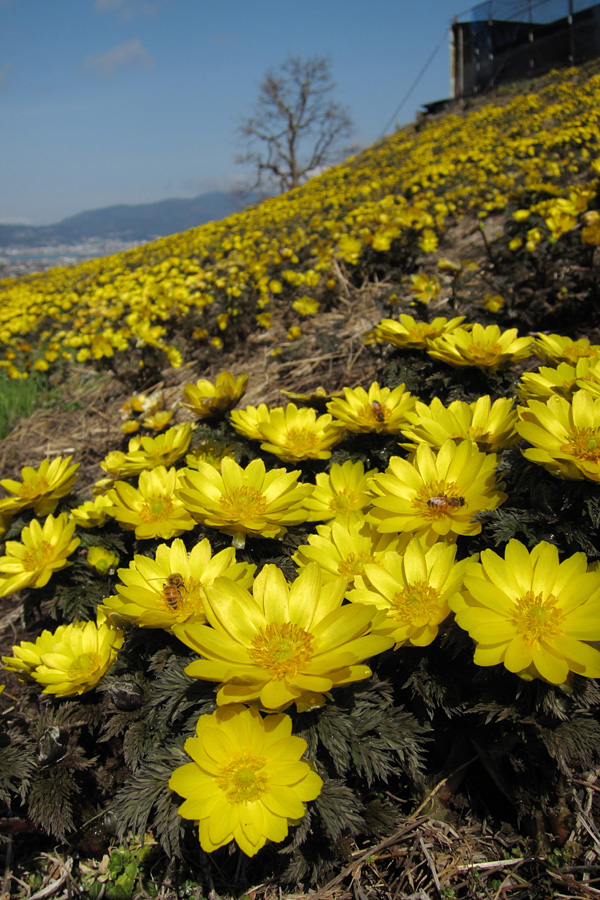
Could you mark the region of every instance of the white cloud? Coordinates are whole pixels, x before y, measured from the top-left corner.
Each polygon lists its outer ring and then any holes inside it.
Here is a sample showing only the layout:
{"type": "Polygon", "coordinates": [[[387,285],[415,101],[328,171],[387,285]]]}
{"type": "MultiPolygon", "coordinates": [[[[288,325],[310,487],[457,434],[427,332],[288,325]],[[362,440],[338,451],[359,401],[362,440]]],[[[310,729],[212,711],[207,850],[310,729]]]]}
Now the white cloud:
{"type": "Polygon", "coordinates": [[[120,19],[125,20],[129,20],[138,15],[154,15],[157,10],[157,3],[144,0],[95,0],[94,5],[96,12],[100,14],[113,12],[117,12],[120,19]]]}
{"type": "Polygon", "coordinates": [[[94,56],[87,55],[81,69],[93,71],[102,77],[113,79],[117,76],[118,68],[139,68],[149,71],[154,67],[155,61],[144,48],[139,38],[134,38],[113,48],[105,53],[94,56]]]}
{"type": "Polygon", "coordinates": [[[10,74],[12,67],[11,63],[8,62],[0,67],[0,92],[6,89],[8,85],[10,77],[10,74]]]}

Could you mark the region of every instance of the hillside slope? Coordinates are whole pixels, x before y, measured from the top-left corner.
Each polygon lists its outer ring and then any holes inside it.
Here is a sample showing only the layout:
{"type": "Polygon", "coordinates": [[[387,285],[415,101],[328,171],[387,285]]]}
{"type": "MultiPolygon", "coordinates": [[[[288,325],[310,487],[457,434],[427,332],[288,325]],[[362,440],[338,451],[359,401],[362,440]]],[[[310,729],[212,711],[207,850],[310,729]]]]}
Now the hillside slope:
{"type": "Polygon", "coordinates": [[[111,257],[0,283],[0,364],[5,386],[37,373],[63,388],[59,403],[24,420],[0,444],[4,554],[0,559],[0,630],[6,687],[0,698],[0,828],[8,837],[4,884],[26,899],[37,866],[29,857],[49,850],[59,869],[38,868],[35,889],[51,893],[59,882],[94,898],[275,895],[491,898],[596,897],[600,858],[597,826],[600,762],[600,336],[598,247],[600,243],[600,73],[594,64],[516,85],[411,126],[299,188],[224,220],[111,257]]]}

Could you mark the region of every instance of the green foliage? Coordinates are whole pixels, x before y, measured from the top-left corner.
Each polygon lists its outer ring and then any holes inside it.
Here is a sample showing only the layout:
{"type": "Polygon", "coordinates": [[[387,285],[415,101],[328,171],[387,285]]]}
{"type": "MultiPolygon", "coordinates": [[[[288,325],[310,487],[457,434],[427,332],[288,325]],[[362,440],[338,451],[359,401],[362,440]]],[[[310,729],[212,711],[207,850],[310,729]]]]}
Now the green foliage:
{"type": "Polygon", "coordinates": [[[144,767],[139,769],[131,776],[126,784],[117,794],[111,806],[111,811],[114,815],[118,824],[118,834],[122,839],[129,830],[138,835],[143,835],[150,827],[168,855],[178,857],[181,853],[181,837],[183,829],[183,821],[178,815],[177,809],[181,802],[168,786],[169,778],[176,767],[189,761],[182,748],[182,741],[173,742],[168,749],[162,748],[145,759],[144,767]]]}
{"type": "Polygon", "coordinates": [[[425,749],[430,728],[419,723],[410,712],[394,704],[394,691],[391,683],[374,676],[364,685],[337,693],[335,704],[329,704],[309,716],[314,721],[299,732],[308,742],[313,757],[322,759],[321,745],[330,758],[335,773],[353,782],[357,774],[370,788],[377,782],[387,783],[402,771],[413,781],[417,781],[423,769],[425,749]]]}
{"type": "Polygon", "coordinates": [[[35,744],[27,733],[16,726],[5,728],[0,723],[0,801],[8,807],[16,794],[22,802],[27,794],[35,767],[35,744]]]}
{"type": "Polygon", "coordinates": [[[18,421],[28,417],[37,409],[46,404],[49,386],[47,376],[37,371],[31,372],[28,378],[20,379],[10,378],[4,371],[0,369],[0,441],[13,429],[18,421]]]}

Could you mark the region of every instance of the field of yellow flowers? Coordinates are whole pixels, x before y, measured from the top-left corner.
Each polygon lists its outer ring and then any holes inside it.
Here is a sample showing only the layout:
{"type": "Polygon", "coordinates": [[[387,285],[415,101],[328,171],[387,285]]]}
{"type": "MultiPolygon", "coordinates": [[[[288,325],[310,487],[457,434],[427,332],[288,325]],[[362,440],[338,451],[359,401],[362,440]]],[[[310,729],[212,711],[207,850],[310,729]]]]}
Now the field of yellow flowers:
{"type": "Polygon", "coordinates": [[[229,218],[117,255],[0,283],[0,386],[65,383],[59,404],[22,421],[1,441],[0,554],[0,851],[4,856],[2,891],[16,898],[84,896],[95,900],[289,894],[322,897],[501,898],[600,897],[600,834],[595,823],[600,783],[600,67],[597,63],[509,87],[416,123],[296,189],[229,218]]]}

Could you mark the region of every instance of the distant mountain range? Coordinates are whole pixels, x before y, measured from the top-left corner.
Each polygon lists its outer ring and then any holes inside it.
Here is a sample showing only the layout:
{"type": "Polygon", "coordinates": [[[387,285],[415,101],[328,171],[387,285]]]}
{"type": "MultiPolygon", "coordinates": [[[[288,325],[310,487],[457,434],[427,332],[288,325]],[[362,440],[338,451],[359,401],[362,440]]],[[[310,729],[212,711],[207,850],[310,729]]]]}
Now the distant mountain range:
{"type": "Polygon", "coordinates": [[[211,192],[189,199],[169,199],[153,203],[133,205],[118,205],[82,212],[64,219],[57,224],[45,226],[35,226],[0,224],[0,248],[72,245],[84,240],[97,238],[124,241],[144,242],[178,233],[214,220],[219,220],[241,209],[241,205],[230,195],[223,192],[211,192]]]}

